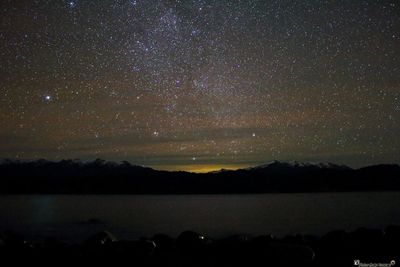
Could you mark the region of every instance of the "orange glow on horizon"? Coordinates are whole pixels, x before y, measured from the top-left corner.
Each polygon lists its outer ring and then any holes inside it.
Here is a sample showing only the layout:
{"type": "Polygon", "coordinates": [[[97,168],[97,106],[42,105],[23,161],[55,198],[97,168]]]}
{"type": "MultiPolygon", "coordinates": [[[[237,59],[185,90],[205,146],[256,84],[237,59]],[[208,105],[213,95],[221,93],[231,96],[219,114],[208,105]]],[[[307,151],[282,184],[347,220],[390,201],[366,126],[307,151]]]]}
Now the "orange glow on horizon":
{"type": "Polygon", "coordinates": [[[254,166],[252,165],[245,164],[227,165],[214,165],[202,164],[199,164],[195,165],[188,165],[168,166],[151,166],[155,169],[159,170],[176,171],[184,171],[196,173],[205,173],[214,171],[218,171],[222,169],[231,170],[235,170],[239,169],[254,166]]]}

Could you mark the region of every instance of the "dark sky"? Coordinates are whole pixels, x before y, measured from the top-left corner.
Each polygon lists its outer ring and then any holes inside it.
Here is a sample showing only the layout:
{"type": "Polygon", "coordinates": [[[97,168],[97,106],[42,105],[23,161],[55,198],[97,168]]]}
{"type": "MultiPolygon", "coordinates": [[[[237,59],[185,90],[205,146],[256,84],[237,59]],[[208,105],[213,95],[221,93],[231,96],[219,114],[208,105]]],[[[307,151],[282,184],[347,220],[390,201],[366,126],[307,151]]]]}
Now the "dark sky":
{"type": "Polygon", "coordinates": [[[64,1],[2,1],[0,5],[0,158],[36,159],[41,158],[56,160],[65,158],[121,160],[162,169],[209,170],[214,168],[251,166],[273,160],[333,162],[357,167],[377,163],[400,163],[400,1],[219,1],[159,1],[149,0],[87,1],[80,0],[64,1]]]}

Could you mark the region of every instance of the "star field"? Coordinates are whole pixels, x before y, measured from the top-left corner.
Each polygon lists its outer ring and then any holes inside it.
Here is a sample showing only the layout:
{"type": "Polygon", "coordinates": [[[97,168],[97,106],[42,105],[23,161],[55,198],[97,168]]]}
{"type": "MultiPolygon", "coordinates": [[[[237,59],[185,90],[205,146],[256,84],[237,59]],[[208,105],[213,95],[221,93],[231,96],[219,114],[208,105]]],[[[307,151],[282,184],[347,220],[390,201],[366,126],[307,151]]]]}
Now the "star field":
{"type": "Polygon", "coordinates": [[[204,0],[192,1],[121,0],[111,1],[3,1],[0,5],[1,20],[0,43],[0,158],[32,159],[43,158],[56,160],[65,158],[122,160],[163,169],[208,170],[213,168],[250,166],[273,160],[328,161],[356,166],[379,163],[400,163],[400,4],[396,1],[208,1],[204,0]]]}

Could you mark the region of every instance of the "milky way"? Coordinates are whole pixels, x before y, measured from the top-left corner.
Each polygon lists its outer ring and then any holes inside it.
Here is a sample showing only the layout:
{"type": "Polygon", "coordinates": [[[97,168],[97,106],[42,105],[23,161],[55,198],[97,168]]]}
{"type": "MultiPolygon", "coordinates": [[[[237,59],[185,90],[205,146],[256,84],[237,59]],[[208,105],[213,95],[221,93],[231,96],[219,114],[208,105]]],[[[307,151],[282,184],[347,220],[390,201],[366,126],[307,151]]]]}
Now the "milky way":
{"type": "Polygon", "coordinates": [[[159,1],[152,0],[109,1],[2,1],[0,5],[1,30],[0,35],[0,158],[32,159],[43,158],[54,160],[73,158],[88,160],[99,158],[116,161],[126,160],[132,163],[164,169],[207,170],[215,168],[257,165],[271,160],[328,161],[356,166],[379,163],[400,163],[400,3],[393,1],[159,1]]]}

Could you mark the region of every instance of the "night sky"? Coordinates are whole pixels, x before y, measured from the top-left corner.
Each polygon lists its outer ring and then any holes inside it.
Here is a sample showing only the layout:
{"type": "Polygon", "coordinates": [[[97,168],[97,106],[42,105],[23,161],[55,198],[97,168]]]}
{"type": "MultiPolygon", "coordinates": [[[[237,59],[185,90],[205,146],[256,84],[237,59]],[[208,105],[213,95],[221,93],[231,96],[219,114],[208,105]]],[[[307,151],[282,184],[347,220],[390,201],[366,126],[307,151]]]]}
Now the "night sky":
{"type": "Polygon", "coordinates": [[[400,1],[284,1],[183,1],[126,0],[110,1],[10,1],[2,0],[0,6],[0,158],[23,159],[45,158],[51,160],[71,159],[92,160],[99,158],[115,161],[126,160],[135,164],[170,170],[208,171],[213,169],[252,166],[273,160],[331,162],[357,167],[380,163],[400,163],[400,1]]]}

